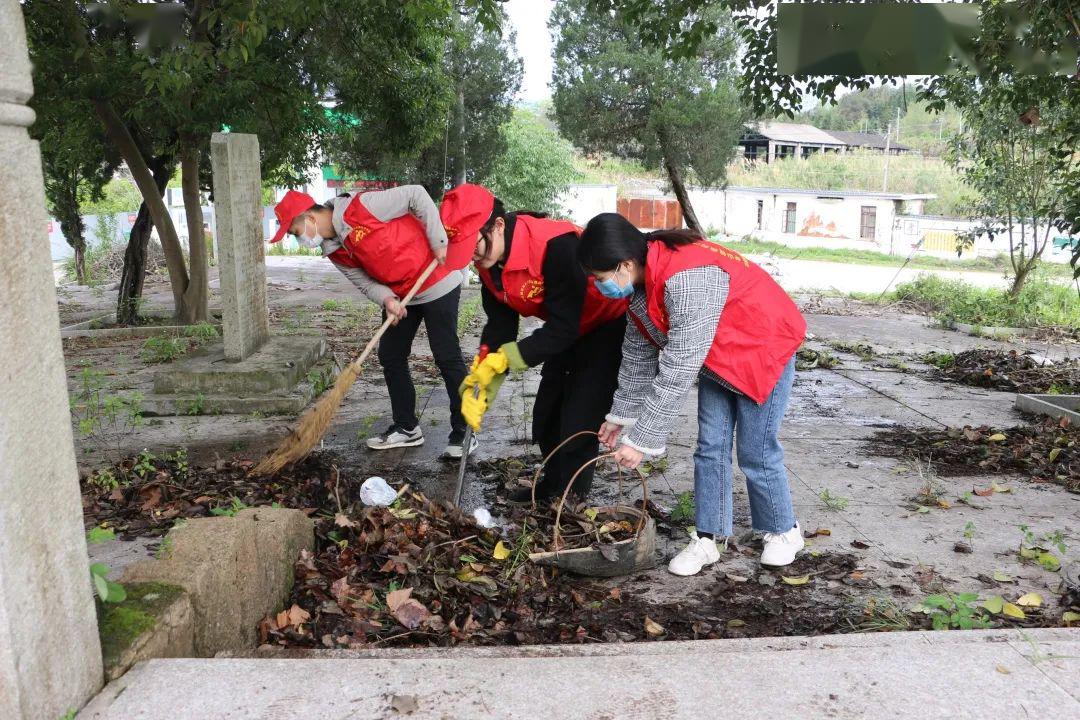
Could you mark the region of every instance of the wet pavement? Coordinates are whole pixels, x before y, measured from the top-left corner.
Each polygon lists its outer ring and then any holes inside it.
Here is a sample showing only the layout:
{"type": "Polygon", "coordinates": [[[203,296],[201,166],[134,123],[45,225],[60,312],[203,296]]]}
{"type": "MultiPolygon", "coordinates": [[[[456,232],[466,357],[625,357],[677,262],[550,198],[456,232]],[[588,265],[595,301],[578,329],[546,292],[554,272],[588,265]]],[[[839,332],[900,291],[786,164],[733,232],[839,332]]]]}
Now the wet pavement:
{"type": "MultiPolygon", "coordinates": [[[[808,553],[856,553],[860,572],[884,595],[920,598],[932,590],[991,592],[1011,598],[1032,590],[1053,603],[1059,576],[1017,558],[1022,524],[1039,534],[1061,531],[1067,546],[1065,561],[1080,559],[1080,497],[1056,486],[1029,483],[1023,477],[979,476],[936,479],[931,468],[869,454],[864,443],[877,429],[898,425],[937,427],[988,424],[1004,428],[1023,422],[1012,408],[1014,395],[929,381],[920,372],[919,354],[933,350],[954,352],[973,347],[1030,349],[1051,357],[1076,356],[1076,347],[1039,341],[1000,342],[929,327],[925,318],[874,307],[856,315],[808,314],[812,348],[825,349],[835,340],[870,343],[877,356],[868,360],[832,349],[840,367],[799,372],[781,433],[796,511],[803,529],[827,528],[831,533],[808,540],[808,553]],[[918,512],[910,500],[929,482],[949,506],[918,512]],[[994,481],[1008,486],[1012,491],[961,503],[955,501],[974,487],[988,487],[994,481]],[[969,533],[972,553],[958,553],[952,548],[969,533]],[[1015,580],[1005,583],[986,583],[997,571],[1015,580]],[[882,354],[908,370],[884,367],[882,354]]],[[[390,425],[389,404],[377,362],[372,359],[347,399],[322,445],[361,472],[409,484],[436,498],[448,498],[453,490],[458,465],[439,460],[449,431],[448,400],[422,332],[415,344],[419,416],[427,441],[420,447],[379,452],[369,451],[362,440],[390,425]]],[[[130,454],[144,447],[188,446],[194,457],[225,453],[256,455],[288,431],[288,418],[221,417],[166,418],[132,432],[80,440],[83,464],[89,466],[105,452],[130,454]]],[[[306,259],[289,258],[268,264],[271,305],[282,323],[318,317],[324,299],[350,297],[359,306],[355,292],[331,266],[306,259]]],[[[485,423],[475,460],[525,456],[538,450],[528,444],[532,402],[539,380],[538,370],[507,380],[485,423]]],[[[648,477],[650,500],[671,509],[680,494],[693,491],[693,450],[696,440],[696,393],[691,392],[670,442],[665,466],[648,477]]],[[[706,592],[722,573],[753,577],[758,571],[753,557],[730,551],[708,571],[692,578],[673,578],[662,567],[623,582],[663,600],[706,592]]],[[[493,487],[472,462],[467,473],[462,505],[467,509],[492,503],[493,487]]],[[[737,471],[735,486],[736,536],[750,532],[744,478],[737,471]]],[[[601,470],[590,501],[599,504],[619,499],[614,472],[601,470]]],[[[686,537],[677,528],[657,539],[664,560],[676,551],[686,537]]],[[[477,345],[482,312],[463,335],[462,348],[469,355],[477,345]]],[[[641,492],[625,481],[622,498],[632,503],[641,492]]],[[[465,290],[463,303],[477,297],[476,287],[465,290]]],[[[68,357],[72,376],[80,357],[68,357]]],[[[358,328],[355,346],[367,339],[358,328]]],[[[108,311],[108,298],[97,304],[108,311]]]]}

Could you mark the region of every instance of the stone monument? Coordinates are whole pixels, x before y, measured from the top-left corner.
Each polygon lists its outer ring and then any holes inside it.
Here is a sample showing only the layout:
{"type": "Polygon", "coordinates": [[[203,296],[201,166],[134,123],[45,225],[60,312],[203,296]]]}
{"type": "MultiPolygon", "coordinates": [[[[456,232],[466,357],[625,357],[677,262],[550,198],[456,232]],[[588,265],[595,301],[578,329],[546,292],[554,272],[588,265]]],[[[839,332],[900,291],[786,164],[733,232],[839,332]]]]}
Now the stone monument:
{"type": "MultiPolygon", "coordinates": [[[[300,412],[313,397],[313,385],[307,374],[328,352],[325,338],[318,335],[271,336],[269,331],[264,244],[262,233],[261,178],[258,138],[252,134],[216,133],[211,138],[214,201],[219,259],[223,342],[211,345],[200,351],[162,367],[154,376],[154,393],[144,400],[146,412],[156,414],[187,414],[192,406],[213,414],[292,414],[300,412]]],[[[327,375],[333,372],[329,366],[319,371],[327,375]]]]}
{"type": "Polygon", "coordinates": [[[234,362],[248,358],[269,339],[269,329],[265,277],[265,260],[261,235],[261,197],[259,144],[256,135],[216,133],[211,137],[211,152],[214,183],[214,201],[219,251],[220,285],[225,359],[234,362]],[[261,242],[251,242],[256,237],[261,242]]]}
{"type": "Polygon", "coordinates": [[[5,260],[0,266],[0,718],[15,720],[53,720],[83,705],[102,685],[102,663],[84,531],[51,258],[45,231],[47,220],[40,152],[27,133],[35,114],[25,105],[32,95],[31,70],[19,0],[0,0],[0,149],[0,236],[4,243],[5,260]]]}

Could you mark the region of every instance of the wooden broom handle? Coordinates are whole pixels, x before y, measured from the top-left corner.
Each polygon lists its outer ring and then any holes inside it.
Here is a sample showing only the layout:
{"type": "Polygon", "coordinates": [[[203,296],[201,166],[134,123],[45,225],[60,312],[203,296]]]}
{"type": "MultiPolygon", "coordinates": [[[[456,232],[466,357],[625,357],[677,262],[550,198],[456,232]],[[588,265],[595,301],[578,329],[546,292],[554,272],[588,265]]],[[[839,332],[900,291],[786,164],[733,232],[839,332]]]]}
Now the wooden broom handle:
{"type": "MultiPolygon", "coordinates": [[[[392,323],[394,318],[388,314],[387,318],[364,348],[359,357],[350,364],[357,372],[388,328],[392,323]]],[[[419,290],[422,285],[436,268],[438,264],[436,260],[432,260],[416,281],[408,293],[401,301],[402,305],[406,305],[412,300],[419,290]]]]}

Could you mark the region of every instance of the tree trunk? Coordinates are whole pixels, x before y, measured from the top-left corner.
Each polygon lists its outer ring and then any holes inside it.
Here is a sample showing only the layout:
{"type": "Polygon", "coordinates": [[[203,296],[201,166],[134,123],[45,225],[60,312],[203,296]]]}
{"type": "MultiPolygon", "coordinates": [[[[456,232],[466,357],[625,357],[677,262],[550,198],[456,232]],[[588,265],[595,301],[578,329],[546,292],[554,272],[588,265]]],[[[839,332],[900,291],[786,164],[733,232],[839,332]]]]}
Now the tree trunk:
{"type": "Polygon", "coordinates": [[[688,228],[704,237],[705,233],[698,220],[689,198],[688,192],[684,183],[681,171],[676,163],[665,152],[664,164],[675,195],[681,207],[685,222],[688,228]]]}
{"type": "Polygon", "coordinates": [[[1034,268],[1035,264],[1033,261],[1020,266],[1016,273],[1012,284],[1008,292],[1009,297],[1017,298],[1024,286],[1029,275],[1034,268]]]}
{"type": "MultiPolygon", "coordinates": [[[[153,226],[146,203],[142,202],[130,233],[125,255],[117,303],[117,323],[121,325],[129,325],[136,323],[144,286],[146,266],[146,253],[153,226]]],[[[155,158],[149,161],[159,196],[163,193],[172,175],[175,160],[171,156],[155,158]]]]}
{"type": "MultiPolygon", "coordinates": [[[[74,254],[74,262],[77,282],[81,285],[86,285],[85,244],[82,238],[78,238],[78,244],[72,245],[74,254]]],[[[68,241],[70,245],[72,241],[69,237],[68,241]]]]}
{"type": "Polygon", "coordinates": [[[189,280],[181,246],[173,223],[147,162],[127,127],[108,101],[95,99],[93,103],[95,111],[102,123],[107,135],[127,165],[147,207],[148,212],[161,241],[170,278],[177,317],[183,313],[184,296],[189,280]]]}
{"type": "Polygon", "coordinates": [[[177,313],[178,319],[186,325],[206,321],[208,314],[208,265],[199,187],[199,149],[197,141],[193,136],[185,136],[181,142],[181,157],[182,191],[188,228],[189,246],[189,282],[183,294],[182,304],[177,313]]]}
{"type": "Polygon", "coordinates": [[[60,186],[53,186],[56,191],[53,195],[53,212],[56,218],[61,224],[61,229],[66,241],[73,250],[76,276],[77,282],[82,285],[86,284],[85,252],[86,248],[85,237],[85,228],[80,212],[78,201],[78,177],[71,177],[60,186]]]}
{"type": "Polygon", "coordinates": [[[462,79],[458,78],[454,112],[455,141],[453,150],[454,154],[454,171],[451,186],[456,187],[466,182],[466,124],[464,94],[462,79]]]}

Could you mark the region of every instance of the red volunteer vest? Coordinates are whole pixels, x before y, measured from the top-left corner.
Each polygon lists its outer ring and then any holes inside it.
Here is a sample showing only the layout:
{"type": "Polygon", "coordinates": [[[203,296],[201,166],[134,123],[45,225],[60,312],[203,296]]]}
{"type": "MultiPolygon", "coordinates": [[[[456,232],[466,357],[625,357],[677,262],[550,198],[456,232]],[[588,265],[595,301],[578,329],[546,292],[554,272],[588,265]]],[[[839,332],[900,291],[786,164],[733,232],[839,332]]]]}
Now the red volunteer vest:
{"type": "MultiPolygon", "coordinates": [[[[722,268],[729,276],[729,290],[713,342],[704,362],[706,367],[759,404],[767,399],[790,359],[805,338],[806,322],[790,297],[765,271],[736,252],[715,243],[703,241],[670,249],[661,241],[652,241],[646,259],[645,282],[648,315],[657,328],[666,334],[669,326],[664,300],[665,282],[676,273],[687,269],[711,265],[722,268]]],[[[639,321],[631,312],[631,318],[648,339],[639,321]]]]}
{"type": "MultiPolygon", "coordinates": [[[[569,222],[522,215],[517,215],[511,249],[502,272],[502,291],[498,290],[488,269],[477,269],[483,283],[498,300],[523,316],[548,319],[544,306],[545,288],[542,269],[548,243],[551,239],[569,232],[580,235],[582,229],[569,222]]],[[[578,334],[583,335],[605,323],[615,319],[624,314],[629,303],[628,299],[617,300],[605,297],[595,288],[595,280],[590,274],[587,281],[578,334]]]]}
{"type": "MultiPolygon", "coordinates": [[[[424,227],[417,218],[409,214],[384,222],[372,215],[361,202],[359,193],[351,200],[342,217],[345,223],[352,229],[340,248],[328,256],[332,261],[350,267],[359,267],[377,282],[387,286],[400,298],[405,297],[418,277],[434,258],[424,227]]],[[[447,276],[452,270],[449,266],[437,266],[421,286],[418,292],[425,290],[447,276]]]]}

